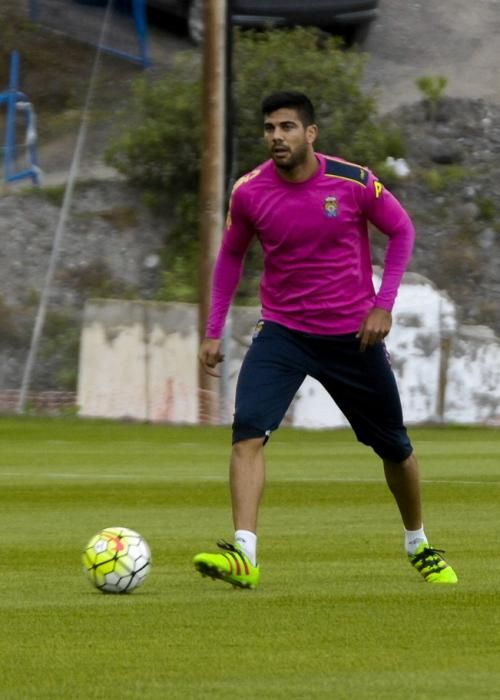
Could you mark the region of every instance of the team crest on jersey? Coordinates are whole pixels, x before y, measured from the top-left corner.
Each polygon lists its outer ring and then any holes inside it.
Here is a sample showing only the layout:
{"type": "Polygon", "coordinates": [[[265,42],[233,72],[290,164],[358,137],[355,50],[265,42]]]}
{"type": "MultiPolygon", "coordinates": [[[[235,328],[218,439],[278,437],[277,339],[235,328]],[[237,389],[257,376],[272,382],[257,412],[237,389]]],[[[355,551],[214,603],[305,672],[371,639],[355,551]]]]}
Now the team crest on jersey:
{"type": "Polygon", "coordinates": [[[324,211],[327,217],[332,218],[337,216],[338,209],[338,205],[336,197],[332,196],[327,196],[324,201],[324,211]]]}

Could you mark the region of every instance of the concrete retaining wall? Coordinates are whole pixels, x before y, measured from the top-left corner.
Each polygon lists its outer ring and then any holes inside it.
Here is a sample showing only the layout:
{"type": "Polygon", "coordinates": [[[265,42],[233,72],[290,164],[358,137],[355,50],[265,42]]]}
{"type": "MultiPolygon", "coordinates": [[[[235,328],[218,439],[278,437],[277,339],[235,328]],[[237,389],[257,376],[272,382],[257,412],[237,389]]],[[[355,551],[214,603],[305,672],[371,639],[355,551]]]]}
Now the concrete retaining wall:
{"type": "Polygon", "coordinates": [[[155,421],[197,422],[197,309],[194,305],[104,300],[94,300],[86,303],[80,350],[80,365],[78,385],[78,403],[81,415],[120,418],[125,417],[155,421]]]}
{"type": "MultiPolygon", "coordinates": [[[[197,309],[195,305],[103,300],[94,300],[87,303],[82,332],[78,400],[81,415],[188,423],[196,423],[198,418],[197,357],[197,309]]],[[[457,324],[455,307],[445,294],[435,289],[430,281],[418,275],[407,274],[393,312],[394,325],[387,343],[400,391],[407,423],[436,422],[483,423],[500,424],[500,341],[491,330],[483,327],[462,327],[457,324]]],[[[221,401],[221,422],[231,422],[235,386],[240,364],[250,342],[253,328],[260,315],[257,308],[234,308],[228,330],[225,352],[227,360],[223,365],[225,396],[221,401]]],[[[301,386],[285,420],[290,425],[315,428],[347,425],[345,419],[320,385],[308,377],[301,386]]]]}

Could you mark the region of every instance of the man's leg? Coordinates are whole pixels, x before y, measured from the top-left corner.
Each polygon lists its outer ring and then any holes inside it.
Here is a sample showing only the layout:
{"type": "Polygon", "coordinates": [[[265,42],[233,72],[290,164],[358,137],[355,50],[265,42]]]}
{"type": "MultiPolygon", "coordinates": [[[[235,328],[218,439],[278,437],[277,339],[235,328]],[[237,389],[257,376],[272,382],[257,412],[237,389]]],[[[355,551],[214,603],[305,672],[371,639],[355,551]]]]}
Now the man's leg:
{"type": "Polygon", "coordinates": [[[239,440],[233,444],[229,476],[233,517],[235,529],[235,545],[222,540],[217,543],[221,551],[217,553],[202,553],[194,557],[195,568],[204,575],[219,579],[243,588],[254,588],[259,584],[260,570],[256,560],[258,511],[265,483],[265,465],[263,451],[264,437],[239,440]]]}
{"type": "Polygon", "coordinates": [[[395,499],[401,515],[405,529],[413,531],[418,530],[422,527],[422,513],[419,469],[417,460],[413,453],[409,457],[402,462],[398,463],[387,460],[383,460],[385,476],[388,486],[395,499]]]}
{"type": "Polygon", "coordinates": [[[431,547],[428,542],[423,529],[419,471],[418,462],[412,453],[407,459],[399,463],[383,460],[385,475],[388,486],[394,496],[402,518],[405,529],[405,542],[410,562],[422,575],[426,581],[438,583],[456,583],[458,579],[454,571],[441,556],[442,552],[431,547]]]}
{"type": "Polygon", "coordinates": [[[296,334],[277,324],[265,322],[258,325],[252,344],[245,357],[240,372],[237,385],[233,426],[233,445],[230,464],[230,485],[233,519],[235,527],[235,545],[219,540],[218,545],[222,553],[202,553],[194,557],[195,568],[203,574],[246,588],[255,588],[259,583],[260,569],[257,563],[257,528],[258,512],[265,481],[264,445],[269,436],[280,424],[295,394],[308,371],[307,363],[309,356],[303,347],[303,341],[296,334]]]}
{"type": "Polygon", "coordinates": [[[370,446],[382,458],[387,484],[394,496],[402,518],[405,530],[405,547],[411,563],[428,582],[456,583],[457,579],[455,572],[443,559],[440,551],[430,546],[423,530],[419,470],[404,423],[399,393],[384,344],[371,345],[363,352],[359,352],[359,341],[346,335],[332,341],[330,351],[320,374],[316,377],[330,394],[349,421],[359,441],[370,446]]]}
{"type": "Polygon", "coordinates": [[[236,442],[233,446],[230,465],[230,484],[233,518],[235,530],[245,530],[256,534],[257,528],[258,509],[264,488],[265,480],[265,467],[263,441],[262,437],[236,442]]]}

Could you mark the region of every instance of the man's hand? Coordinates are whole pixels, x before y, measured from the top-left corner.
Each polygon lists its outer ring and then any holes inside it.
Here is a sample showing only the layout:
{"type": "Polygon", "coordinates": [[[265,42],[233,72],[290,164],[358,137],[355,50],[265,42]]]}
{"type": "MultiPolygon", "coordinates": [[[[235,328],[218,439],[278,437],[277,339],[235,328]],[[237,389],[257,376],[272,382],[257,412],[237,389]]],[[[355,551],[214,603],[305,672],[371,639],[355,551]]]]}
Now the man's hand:
{"type": "Polygon", "coordinates": [[[202,342],[199,349],[198,358],[205,371],[210,375],[216,377],[220,377],[220,374],[214,371],[214,369],[218,364],[224,360],[224,356],[220,352],[221,339],[217,339],[205,338],[202,342]]]}
{"type": "Polygon", "coordinates": [[[372,345],[383,340],[388,334],[391,328],[392,322],[392,317],[391,313],[383,309],[375,307],[371,310],[362,323],[356,337],[360,339],[360,350],[364,351],[368,345],[372,345]]]}

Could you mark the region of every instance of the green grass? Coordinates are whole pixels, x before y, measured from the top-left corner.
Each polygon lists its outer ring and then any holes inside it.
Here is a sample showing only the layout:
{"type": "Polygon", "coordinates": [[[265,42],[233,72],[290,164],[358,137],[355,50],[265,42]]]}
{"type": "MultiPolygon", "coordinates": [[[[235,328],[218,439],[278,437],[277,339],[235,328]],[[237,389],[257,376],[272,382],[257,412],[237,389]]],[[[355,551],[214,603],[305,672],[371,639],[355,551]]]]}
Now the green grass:
{"type": "Polygon", "coordinates": [[[257,592],[240,591],[198,576],[191,567],[192,555],[232,535],[226,478],[229,430],[216,428],[177,428],[90,420],[0,419],[0,552],[0,700],[133,698],[198,700],[206,698],[405,700],[434,698],[460,700],[500,697],[500,565],[498,531],[500,496],[500,430],[484,428],[416,429],[411,432],[422,463],[426,529],[436,545],[445,549],[461,580],[456,587],[425,584],[406,561],[402,546],[402,528],[376,459],[346,431],[311,432],[280,429],[267,448],[269,479],[261,515],[260,548],[262,582],[257,592]],[[140,531],[150,543],[154,558],[153,570],[145,586],[128,596],[105,596],[91,588],[81,572],[80,552],[95,531],[110,525],[124,525],[140,531]]]}

